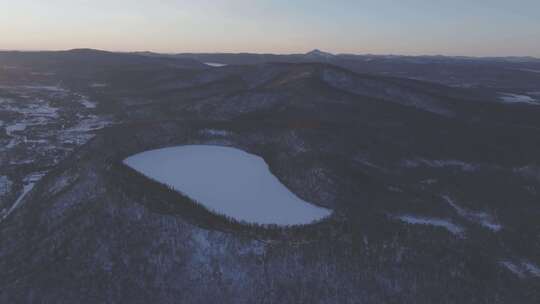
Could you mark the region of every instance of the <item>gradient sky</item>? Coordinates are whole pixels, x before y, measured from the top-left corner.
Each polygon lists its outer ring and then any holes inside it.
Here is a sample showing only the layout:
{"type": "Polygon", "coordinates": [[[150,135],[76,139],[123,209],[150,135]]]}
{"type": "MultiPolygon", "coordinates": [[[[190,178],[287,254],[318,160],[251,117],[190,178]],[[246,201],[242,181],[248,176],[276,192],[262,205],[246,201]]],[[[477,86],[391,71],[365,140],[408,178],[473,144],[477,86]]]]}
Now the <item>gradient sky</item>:
{"type": "Polygon", "coordinates": [[[468,55],[477,56],[524,55],[540,57],[540,0],[308,0],[77,0],[0,0],[0,49],[22,49],[26,50],[94,48],[118,51],[195,52],[246,52],[299,53],[317,48],[336,53],[423,54],[468,55]]]}

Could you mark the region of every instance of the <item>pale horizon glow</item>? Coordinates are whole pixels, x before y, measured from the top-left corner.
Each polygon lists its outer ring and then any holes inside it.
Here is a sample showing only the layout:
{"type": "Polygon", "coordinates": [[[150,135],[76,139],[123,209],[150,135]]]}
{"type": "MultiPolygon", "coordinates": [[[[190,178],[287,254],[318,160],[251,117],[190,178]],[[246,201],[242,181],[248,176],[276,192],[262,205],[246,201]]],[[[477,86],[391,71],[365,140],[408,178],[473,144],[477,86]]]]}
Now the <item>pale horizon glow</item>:
{"type": "Polygon", "coordinates": [[[62,50],[78,48],[89,48],[113,51],[150,51],[164,53],[200,52],[304,53],[315,48],[334,53],[475,56],[529,56],[540,57],[540,0],[476,0],[433,1],[427,0],[337,0],[333,1],[313,0],[180,0],[140,1],[116,0],[17,0],[0,0],[0,19],[2,23],[0,30],[0,50],[62,50]]]}

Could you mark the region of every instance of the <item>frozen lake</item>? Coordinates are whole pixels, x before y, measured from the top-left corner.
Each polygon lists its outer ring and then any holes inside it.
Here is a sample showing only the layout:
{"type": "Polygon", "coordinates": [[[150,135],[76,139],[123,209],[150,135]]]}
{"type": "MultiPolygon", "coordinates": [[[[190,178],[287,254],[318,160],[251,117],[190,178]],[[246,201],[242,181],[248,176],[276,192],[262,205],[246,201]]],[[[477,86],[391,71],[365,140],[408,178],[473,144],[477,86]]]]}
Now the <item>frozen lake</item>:
{"type": "Polygon", "coordinates": [[[212,67],[223,67],[228,65],[226,64],[220,63],[210,62],[206,62],[203,64],[205,64],[212,67]]]}
{"type": "Polygon", "coordinates": [[[197,201],[214,212],[231,217],[239,221],[244,221],[249,223],[287,225],[307,224],[330,215],[331,210],[319,207],[302,200],[285,187],[270,171],[265,161],[260,157],[234,148],[218,146],[198,145],[188,145],[148,151],[130,157],[124,160],[125,164],[154,180],[171,186],[178,191],[197,201]]]}

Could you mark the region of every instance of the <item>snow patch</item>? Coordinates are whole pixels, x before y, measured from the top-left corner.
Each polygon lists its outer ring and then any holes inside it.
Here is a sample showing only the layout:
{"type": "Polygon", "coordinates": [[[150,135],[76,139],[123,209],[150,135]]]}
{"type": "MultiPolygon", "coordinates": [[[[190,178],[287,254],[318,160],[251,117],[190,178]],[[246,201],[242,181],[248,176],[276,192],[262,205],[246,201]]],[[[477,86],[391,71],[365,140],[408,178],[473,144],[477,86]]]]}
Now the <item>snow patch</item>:
{"type": "Polygon", "coordinates": [[[205,65],[213,67],[223,67],[228,65],[226,64],[221,63],[209,62],[204,62],[205,65]]]}
{"type": "Polygon", "coordinates": [[[108,118],[101,118],[95,115],[91,115],[81,120],[80,120],[78,124],[72,127],[65,129],[60,132],[59,137],[62,143],[73,144],[78,146],[86,143],[96,135],[93,132],[103,129],[114,122],[108,118]]]}
{"type": "Polygon", "coordinates": [[[530,69],[519,69],[519,70],[527,72],[536,73],[540,73],[540,70],[530,69]]]}
{"type": "Polygon", "coordinates": [[[522,176],[530,179],[534,179],[540,182],[540,166],[536,166],[531,164],[526,166],[515,168],[513,168],[513,172],[522,176]]]}
{"type": "Polygon", "coordinates": [[[44,172],[37,172],[26,176],[23,180],[24,184],[22,193],[19,196],[15,202],[7,212],[3,215],[2,220],[6,218],[21,205],[22,202],[25,197],[33,188],[38,181],[44,176],[44,172]]]}
{"type": "Polygon", "coordinates": [[[56,179],[53,185],[49,187],[48,192],[51,196],[55,195],[67,188],[70,185],[78,178],[78,175],[67,173],[63,173],[60,177],[56,179]]]}
{"type": "Polygon", "coordinates": [[[525,276],[524,270],[521,266],[510,261],[502,261],[499,263],[503,266],[508,270],[519,277],[520,278],[524,278],[525,276]]]}
{"type": "Polygon", "coordinates": [[[96,108],[96,103],[92,101],[85,97],[83,97],[80,101],[81,104],[85,107],[89,109],[92,109],[96,108]]]}
{"type": "Polygon", "coordinates": [[[529,96],[525,95],[516,94],[508,93],[501,93],[500,100],[507,103],[524,103],[536,105],[540,105],[540,103],[538,102],[533,98],[529,96]]]}
{"type": "Polygon", "coordinates": [[[38,76],[53,76],[57,74],[53,72],[52,72],[30,72],[31,75],[38,76]]]}
{"type": "Polygon", "coordinates": [[[535,277],[540,278],[540,267],[539,267],[531,262],[526,260],[522,261],[514,261],[506,260],[499,263],[508,270],[517,276],[522,279],[528,277],[535,277]]]}
{"type": "Polygon", "coordinates": [[[420,217],[411,215],[404,215],[396,217],[400,220],[409,224],[422,225],[426,225],[444,228],[453,234],[458,235],[463,235],[465,229],[458,225],[453,223],[449,220],[437,218],[420,217]]]}
{"type": "Polygon", "coordinates": [[[216,146],[193,145],[167,148],[144,152],[130,157],[124,160],[125,164],[154,180],[168,185],[190,197],[214,212],[242,221],[250,223],[285,225],[308,224],[326,217],[330,215],[331,211],[314,205],[304,201],[288,190],[269,170],[268,166],[261,157],[233,148],[216,146]]]}
{"type": "Polygon", "coordinates": [[[89,115],[88,117],[82,120],[75,126],[66,130],[68,132],[85,132],[96,131],[104,128],[112,123],[111,121],[112,120],[99,118],[98,116],[93,115],[89,115]]]}
{"type": "Polygon", "coordinates": [[[204,135],[215,136],[224,137],[228,136],[232,134],[231,132],[225,130],[211,129],[205,129],[200,131],[200,134],[204,135]]]}
{"type": "Polygon", "coordinates": [[[9,136],[13,136],[15,132],[25,131],[23,130],[25,130],[27,126],[25,123],[21,122],[20,122],[5,127],[6,133],[9,136]]]}
{"type": "Polygon", "coordinates": [[[445,195],[446,196],[442,196],[445,201],[461,216],[470,221],[478,223],[483,226],[495,232],[500,231],[503,227],[494,220],[493,216],[485,212],[479,212],[468,210],[459,206],[458,204],[453,201],[450,197],[445,195]]]}
{"type": "Polygon", "coordinates": [[[22,114],[26,116],[35,117],[58,118],[58,108],[50,106],[49,103],[42,100],[37,100],[36,102],[29,105],[22,105],[18,103],[14,106],[12,104],[3,106],[3,110],[17,113],[22,114]]]}
{"type": "Polygon", "coordinates": [[[536,277],[540,277],[540,267],[530,262],[523,262],[523,266],[526,268],[529,273],[536,277]]]}
{"type": "Polygon", "coordinates": [[[67,92],[67,90],[58,86],[54,86],[38,85],[28,85],[26,86],[21,86],[21,88],[33,90],[42,90],[54,92],[67,92]]]}
{"type": "Polygon", "coordinates": [[[401,165],[407,168],[416,168],[424,166],[435,168],[440,168],[455,167],[467,172],[471,172],[478,169],[479,165],[469,163],[457,160],[431,160],[419,158],[420,159],[414,159],[402,160],[401,165]]]}
{"type": "Polygon", "coordinates": [[[431,179],[427,179],[420,181],[421,184],[428,185],[432,185],[438,182],[438,180],[433,178],[429,178],[431,179]]]}
{"type": "Polygon", "coordinates": [[[104,83],[93,83],[89,85],[89,87],[94,88],[101,88],[108,87],[108,84],[104,83]]]}
{"type": "Polygon", "coordinates": [[[0,89],[20,89],[33,90],[40,91],[59,92],[65,92],[69,91],[59,86],[41,85],[0,85],[0,89]]]}

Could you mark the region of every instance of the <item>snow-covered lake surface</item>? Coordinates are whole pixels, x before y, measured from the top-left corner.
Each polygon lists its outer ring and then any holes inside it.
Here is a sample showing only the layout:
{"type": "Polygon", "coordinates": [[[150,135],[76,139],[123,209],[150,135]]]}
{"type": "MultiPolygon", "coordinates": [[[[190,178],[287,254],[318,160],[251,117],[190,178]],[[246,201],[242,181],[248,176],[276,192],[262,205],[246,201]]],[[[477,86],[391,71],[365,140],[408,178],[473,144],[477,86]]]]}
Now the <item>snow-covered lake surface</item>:
{"type": "Polygon", "coordinates": [[[306,224],[319,220],[331,214],[330,210],[313,205],[299,198],[285,187],[270,171],[268,166],[261,157],[234,148],[218,146],[200,145],[188,145],[148,151],[132,156],[124,160],[125,164],[154,180],[171,186],[178,191],[195,200],[214,212],[242,221],[259,224],[295,225],[306,224]]]}
{"type": "Polygon", "coordinates": [[[212,67],[223,67],[228,65],[226,64],[220,63],[210,62],[206,62],[203,64],[205,64],[212,67]]]}

